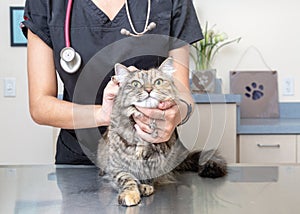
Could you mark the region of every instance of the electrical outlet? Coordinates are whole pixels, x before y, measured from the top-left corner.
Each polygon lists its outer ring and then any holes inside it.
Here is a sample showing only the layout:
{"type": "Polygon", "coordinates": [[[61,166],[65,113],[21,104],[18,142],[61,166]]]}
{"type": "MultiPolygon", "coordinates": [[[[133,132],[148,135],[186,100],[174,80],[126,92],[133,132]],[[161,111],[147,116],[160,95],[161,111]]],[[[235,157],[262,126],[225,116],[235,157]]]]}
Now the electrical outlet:
{"type": "Polygon", "coordinates": [[[287,77],[283,79],[282,86],[282,95],[287,96],[295,95],[294,94],[294,78],[292,77],[287,77]]]}
{"type": "Polygon", "coordinates": [[[16,95],[16,78],[4,78],[4,97],[15,97],[16,95]]]}

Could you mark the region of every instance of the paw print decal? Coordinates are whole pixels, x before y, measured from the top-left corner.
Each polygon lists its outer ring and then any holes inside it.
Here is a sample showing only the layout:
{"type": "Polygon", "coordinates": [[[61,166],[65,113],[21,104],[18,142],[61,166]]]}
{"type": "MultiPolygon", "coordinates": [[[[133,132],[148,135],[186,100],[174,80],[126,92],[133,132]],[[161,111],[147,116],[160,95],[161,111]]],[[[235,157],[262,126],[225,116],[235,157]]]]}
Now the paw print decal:
{"type": "Polygon", "coordinates": [[[247,98],[251,98],[253,100],[257,100],[261,99],[264,95],[263,90],[264,90],[264,86],[260,84],[259,86],[257,83],[253,82],[250,86],[246,86],[245,88],[247,92],[246,91],[245,95],[247,98]]]}

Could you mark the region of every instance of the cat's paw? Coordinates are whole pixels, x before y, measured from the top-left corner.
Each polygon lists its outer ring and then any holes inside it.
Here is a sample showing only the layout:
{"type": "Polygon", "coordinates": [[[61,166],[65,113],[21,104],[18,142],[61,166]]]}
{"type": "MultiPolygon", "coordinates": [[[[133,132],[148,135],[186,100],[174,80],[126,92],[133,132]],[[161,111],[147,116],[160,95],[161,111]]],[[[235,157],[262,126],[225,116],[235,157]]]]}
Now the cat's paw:
{"type": "Polygon", "coordinates": [[[154,192],[154,187],[150,185],[146,184],[139,184],[139,189],[142,196],[149,196],[153,194],[154,192]]]}
{"type": "Polygon", "coordinates": [[[119,204],[125,206],[133,206],[138,205],[141,199],[140,192],[137,190],[124,190],[119,194],[118,199],[119,204]]]}

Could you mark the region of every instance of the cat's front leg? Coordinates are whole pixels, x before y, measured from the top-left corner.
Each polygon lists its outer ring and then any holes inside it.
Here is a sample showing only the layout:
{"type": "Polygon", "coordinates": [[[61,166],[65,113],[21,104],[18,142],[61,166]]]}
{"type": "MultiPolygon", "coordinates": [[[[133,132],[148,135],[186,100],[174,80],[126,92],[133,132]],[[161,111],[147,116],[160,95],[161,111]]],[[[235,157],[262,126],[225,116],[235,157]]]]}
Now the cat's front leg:
{"type": "Polygon", "coordinates": [[[139,203],[141,199],[141,194],[139,188],[139,182],[134,176],[129,173],[124,172],[120,172],[114,177],[118,187],[119,187],[119,191],[118,200],[119,204],[123,205],[124,206],[133,206],[139,204],[139,203]]]}
{"type": "MultiPolygon", "coordinates": [[[[149,143],[146,142],[141,139],[137,136],[136,138],[140,140],[137,141],[136,148],[136,152],[135,154],[137,159],[146,159],[148,154],[148,150],[149,143]]],[[[137,110],[134,106],[131,106],[127,108],[125,114],[129,117],[133,116],[136,117],[141,117],[143,114],[137,110]]]]}

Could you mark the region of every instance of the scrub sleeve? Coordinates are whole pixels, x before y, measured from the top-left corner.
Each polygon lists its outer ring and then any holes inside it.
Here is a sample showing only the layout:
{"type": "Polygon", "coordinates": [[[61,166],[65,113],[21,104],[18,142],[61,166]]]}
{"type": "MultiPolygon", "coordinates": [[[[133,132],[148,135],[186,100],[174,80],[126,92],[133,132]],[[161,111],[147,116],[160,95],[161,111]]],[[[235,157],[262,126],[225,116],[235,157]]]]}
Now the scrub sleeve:
{"type": "MultiPolygon", "coordinates": [[[[70,34],[72,47],[81,54],[82,64],[78,72],[71,74],[64,72],[60,65],[60,50],[65,47],[64,34],[64,27],[65,17],[68,0],[26,0],[23,25],[22,31],[26,37],[28,28],[49,46],[53,49],[55,66],[60,77],[64,84],[64,90],[63,99],[72,102],[77,81],[88,62],[100,51],[109,45],[127,37],[119,33],[122,28],[131,29],[126,14],[125,5],[122,8],[113,20],[109,20],[105,13],[98,8],[91,0],[73,0],[73,9],[72,7],[70,34]]],[[[179,41],[174,42],[169,45],[169,50],[185,45],[193,43],[203,38],[202,32],[191,0],[152,0],[151,7],[151,11],[149,23],[153,21],[157,23],[156,28],[147,33],[159,35],[164,35],[179,41]]],[[[85,154],[78,141],[77,130],[70,130],[62,129],[59,135],[57,143],[56,160],[56,164],[94,164],[85,154]]],[[[130,10],[130,14],[137,31],[141,31],[144,27],[148,5],[146,0],[128,0],[130,10]]],[[[127,66],[133,65],[141,69],[148,69],[152,67],[157,67],[167,57],[157,56],[140,56],[124,61],[116,61],[122,63],[127,66]]],[[[99,87],[97,96],[93,103],[80,103],[83,104],[102,104],[103,91],[113,72],[113,69],[109,74],[103,73],[103,81],[99,87]]],[[[115,50],[124,53],[125,56],[131,53],[132,49],[115,50]]],[[[101,133],[105,132],[106,127],[98,127],[101,133]]],[[[96,148],[98,142],[93,142],[91,147],[96,148]]],[[[84,145],[90,148],[90,145],[84,145]]],[[[168,50],[164,50],[167,54],[168,50]]]]}

